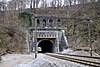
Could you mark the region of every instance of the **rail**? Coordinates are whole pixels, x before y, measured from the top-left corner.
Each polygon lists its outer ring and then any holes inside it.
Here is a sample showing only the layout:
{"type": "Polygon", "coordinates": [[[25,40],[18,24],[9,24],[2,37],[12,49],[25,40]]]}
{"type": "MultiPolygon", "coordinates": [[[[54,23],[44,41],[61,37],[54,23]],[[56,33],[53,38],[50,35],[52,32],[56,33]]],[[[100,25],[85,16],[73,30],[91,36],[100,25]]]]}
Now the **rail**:
{"type": "Polygon", "coordinates": [[[95,59],[100,59],[100,57],[91,56],[87,56],[77,55],[66,54],[62,53],[55,53],[58,54],[70,56],[82,57],[95,59]]]}
{"type": "Polygon", "coordinates": [[[81,59],[83,58],[94,59],[98,59],[99,61],[100,58],[98,56],[97,58],[95,57],[83,56],[75,55],[71,55],[58,53],[46,53],[46,55],[57,58],[64,60],[70,61],[73,62],[82,64],[95,67],[100,67],[100,63],[92,60],[81,59]]]}

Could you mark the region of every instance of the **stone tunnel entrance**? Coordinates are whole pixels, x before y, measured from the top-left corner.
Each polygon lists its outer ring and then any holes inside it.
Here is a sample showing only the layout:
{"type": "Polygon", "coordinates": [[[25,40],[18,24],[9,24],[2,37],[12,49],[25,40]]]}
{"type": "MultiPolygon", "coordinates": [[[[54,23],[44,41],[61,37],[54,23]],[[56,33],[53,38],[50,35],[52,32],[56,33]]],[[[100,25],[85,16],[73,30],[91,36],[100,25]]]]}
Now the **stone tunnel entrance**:
{"type": "Polygon", "coordinates": [[[37,52],[41,53],[53,53],[54,47],[53,42],[51,40],[47,39],[46,40],[42,40],[38,43],[38,47],[42,48],[40,49],[42,50],[37,52]]]}

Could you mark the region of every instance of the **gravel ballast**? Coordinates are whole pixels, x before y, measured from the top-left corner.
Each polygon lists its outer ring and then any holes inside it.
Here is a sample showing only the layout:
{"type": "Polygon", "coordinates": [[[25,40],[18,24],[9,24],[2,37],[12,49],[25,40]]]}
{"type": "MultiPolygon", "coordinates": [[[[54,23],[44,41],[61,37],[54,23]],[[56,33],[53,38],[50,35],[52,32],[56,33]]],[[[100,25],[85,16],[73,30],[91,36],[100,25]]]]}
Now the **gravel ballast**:
{"type": "MultiPolygon", "coordinates": [[[[76,63],[69,61],[63,60],[56,58],[48,56],[44,54],[40,54],[39,52],[38,57],[38,58],[35,59],[34,57],[34,53],[30,53],[32,54],[8,54],[1,57],[2,61],[0,63],[0,67],[88,67],[90,66],[81,65],[83,64],[76,63]]],[[[66,50],[65,50],[61,53],[71,54],[76,55],[80,55],[87,56],[90,54],[88,52],[82,51],[74,51],[70,49],[66,50]]]]}

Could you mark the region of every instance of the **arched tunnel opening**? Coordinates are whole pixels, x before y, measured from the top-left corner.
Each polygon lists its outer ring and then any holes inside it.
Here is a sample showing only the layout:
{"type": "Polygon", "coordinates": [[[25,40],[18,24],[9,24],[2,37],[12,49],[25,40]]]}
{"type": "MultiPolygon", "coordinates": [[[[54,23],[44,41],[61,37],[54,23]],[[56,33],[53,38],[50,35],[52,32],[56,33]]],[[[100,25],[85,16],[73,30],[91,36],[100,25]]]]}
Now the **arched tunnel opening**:
{"type": "Polygon", "coordinates": [[[40,49],[42,50],[37,52],[39,53],[53,53],[53,42],[49,40],[43,40],[39,42],[38,47],[42,48],[40,49]]]}

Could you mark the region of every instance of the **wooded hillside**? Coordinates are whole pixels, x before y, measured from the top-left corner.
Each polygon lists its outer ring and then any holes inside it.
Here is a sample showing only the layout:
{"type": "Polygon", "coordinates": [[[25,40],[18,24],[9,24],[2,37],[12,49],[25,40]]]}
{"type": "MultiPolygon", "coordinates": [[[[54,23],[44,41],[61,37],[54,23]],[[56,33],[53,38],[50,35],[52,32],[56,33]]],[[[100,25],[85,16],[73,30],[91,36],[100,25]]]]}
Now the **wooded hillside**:
{"type": "Polygon", "coordinates": [[[0,4],[0,50],[4,49],[4,51],[11,50],[9,51],[18,52],[23,52],[24,46],[22,46],[26,44],[25,39],[25,31],[30,25],[31,27],[31,22],[30,17],[31,19],[32,14],[38,13],[39,14],[61,14],[65,17],[68,18],[63,21],[66,25],[66,37],[68,38],[69,46],[70,44],[73,48],[82,49],[88,50],[89,48],[89,44],[88,27],[88,19],[92,20],[91,21],[91,34],[93,50],[100,54],[100,21],[100,0],[64,0],[64,3],[60,2],[63,0],[53,0],[48,3],[47,0],[12,0],[8,2],[6,1],[1,1],[0,4]],[[41,6],[39,6],[39,2],[41,2],[41,6]],[[29,6],[29,8],[26,7],[29,6]]]}

